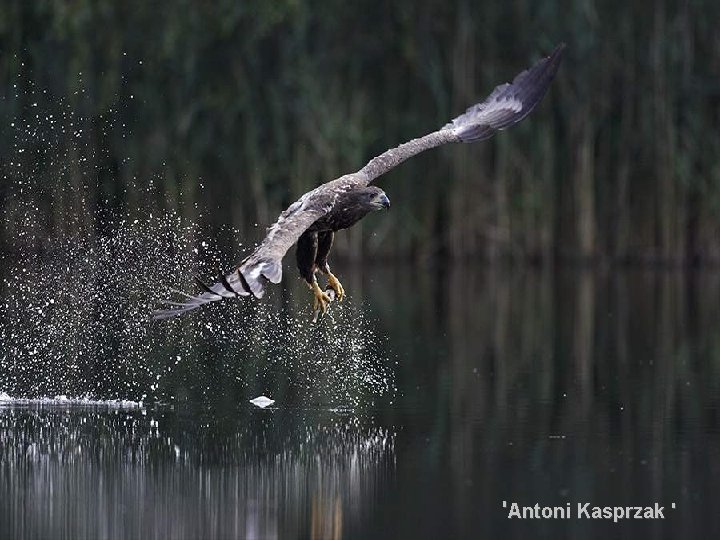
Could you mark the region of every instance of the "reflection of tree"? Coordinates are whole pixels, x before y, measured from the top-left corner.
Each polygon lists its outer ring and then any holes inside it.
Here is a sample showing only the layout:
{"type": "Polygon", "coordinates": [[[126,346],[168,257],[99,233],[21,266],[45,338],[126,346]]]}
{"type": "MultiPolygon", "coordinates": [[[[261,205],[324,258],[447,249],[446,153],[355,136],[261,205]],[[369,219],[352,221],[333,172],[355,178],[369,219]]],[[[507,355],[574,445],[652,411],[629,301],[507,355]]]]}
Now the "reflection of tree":
{"type": "MultiPolygon", "coordinates": [[[[712,480],[698,457],[713,454],[720,443],[711,411],[719,407],[717,390],[720,385],[720,309],[717,304],[720,281],[716,275],[695,274],[691,281],[679,272],[560,270],[554,276],[542,271],[488,269],[459,265],[439,286],[445,291],[447,320],[438,322],[440,335],[447,333],[436,349],[448,351],[436,357],[434,384],[423,390],[426,396],[438,395],[436,417],[430,426],[416,429],[419,445],[428,449],[423,458],[429,469],[451,470],[453,506],[459,514],[457,537],[494,525],[506,533],[507,522],[497,523],[497,502],[503,499],[555,503],[590,499],[615,503],[680,498],[686,485],[699,497],[710,492],[712,480]],[[422,446],[426,437],[433,443],[422,446]]],[[[703,527],[692,515],[707,517],[711,504],[707,502],[678,518],[678,527],[703,527]]],[[[398,458],[401,478],[404,473],[402,452],[398,458]]]]}
{"type": "Polygon", "coordinates": [[[339,496],[329,498],[326,496],[315,494],[312,499],[310,538],[314,540],[339,540],[342,536],[342,517],[343,519],[341,500],[339,496]]]}
{"type": "Polygon", "coordinates": [[[82,535],[83,530],[112,532],[111,536],[174,538],[222,537],[287,538],[341,538],[344,530],[358,529],[377,489],[383,489],[394,460],[395,433],[356,418],[307,411],[288,417],[276,411],[219,410],[189,415],[188,411],[132,411],[92,409],[59,410],[30,408],[22,410],[0,409],[0,534],[4,537],[53,537],[59,531],[82,535]]]}
{"type": "Polygon", "coordinates": [[[595,300],[596,296],[595,285],[595,277],[592,272],[585,271],[578,274],[575,280],[575,305],[573,321],[573,358],[575,365],[573,376],[578,389],[578,395],[581,401],[580,408],[585,409],[592,406],[593,386],[593,379],[595,368],[595,347],[594,340],[596,328],[595,317],[595,300]]]}

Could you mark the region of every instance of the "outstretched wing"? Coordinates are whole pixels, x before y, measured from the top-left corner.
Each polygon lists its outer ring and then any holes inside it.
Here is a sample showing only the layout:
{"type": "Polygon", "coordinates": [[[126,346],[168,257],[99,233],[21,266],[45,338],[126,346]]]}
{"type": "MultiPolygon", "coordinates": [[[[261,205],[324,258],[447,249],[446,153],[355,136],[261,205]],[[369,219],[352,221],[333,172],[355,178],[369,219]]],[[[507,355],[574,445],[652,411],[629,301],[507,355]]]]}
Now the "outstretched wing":
{"type": "Polygon", "coordinates": [[[556,74],[565,48],[565,44],[559,44],[551,55],[539,61],[532,67],[516,76],[512,83],[506,83],[496,87],[490,95],[482,102],[472,106],[441,129],[420,138],[409,141],[374,158],[360,171],[366,178],[369,183],[411,157],[423,151],[451,142],[473,142],[489,138],[497,131],[511,126],[521,121],[534,109],[543,98],[556,74]]]}
{"type": "Polygon", "coordinates": [[[307,193],[285,210],[268,230],[265,238],[246,259],[228,274],[221,275],[217,283],[209,286],[196,277],[196,282],[203,291],[200,295],[189,295],[180,291],[174,291],[183,297],[181,302],[167,301],[168,308],[153,312],[153,318],[158,319],[170,318],[182,314],[206,304],[228,298],[253,295],[259,299],[264,295],[264,282],[280,283],[282,276],[282,259],[287,251],[312,224],[331,210],[337,196],[361,183],[358,175],[348,175],[322,185],[307,193]]]}
{"type": "Polygon", "coordinates": [[[497,131],[511,126],[521,121],[534,109],[544,96],[558,69],[566,44],[560,44],[549,57],[543,59],[530,68],[518,74],[512,82],[497,86],[485,100],[467,109],[465,113],[452,120],[444,128],[452,131],[462,142],[473,142],[489,138],[497,131]]]}
{"type": "Polygon", "coordinates": [[[347,175],[322,185],[307,193],[285,210],[271,227],[261,244],[233,271],[220,277],[217,283],[209,285],[197,280],[202,293],[194,296],[177,291],[184,299],[180,302],[167,302],[169,308],[155,311],[153,315],[156,319],[171,318],[211,302],[253,294],[257,299],[263,296],[265,282],[279,283],[282,277],[282,259],[287,251],[312,224],[331,210],[339,194],[354,188],[367,185],[389,170],[422,151],[452,142],[472,142],[489,138],[497,131],[518,123],[532,111],[544,96],[558,69],[565,45],[561,43],[550,56],[515,77],[513,82],[498,86],[484,101],[473,106],[439,130],[391,149],[374,158],[358,172],[347,175]]]}

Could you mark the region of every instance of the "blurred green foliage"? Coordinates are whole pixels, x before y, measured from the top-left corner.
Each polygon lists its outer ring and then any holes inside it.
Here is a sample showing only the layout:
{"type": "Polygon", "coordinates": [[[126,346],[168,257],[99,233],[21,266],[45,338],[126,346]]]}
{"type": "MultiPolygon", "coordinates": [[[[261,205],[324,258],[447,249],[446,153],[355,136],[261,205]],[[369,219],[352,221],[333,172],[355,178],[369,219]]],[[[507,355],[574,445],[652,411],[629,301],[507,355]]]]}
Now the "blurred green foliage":
{"type": "Polygon", "coordinates": [[[443,149],[419,156],[381,181],[394,203],[392,211],[340,236],[336,254],[347,257],[376,256],[423,259],[437,256],[529,259],[541,261],[568,258],[687,263],[720,261],[720,132],[720,36],[714,26],[720,18],[720,3],[713,0],[488,2],[421,0],[347,2],[329,1],[106,2],[5,0],[0,19],[0,150],[2,154],[0,200],[5,216],[0,234],[5,245],[40,247],[56,236],[101,229],[102,210],[119,208],[131,215],[171,207],[212,227],[230,223],[251,240],[292,200],[315,185],[355,170],[380,151],[437,128],[565,40],[569,47],[558,77],[541,107],[527,121],[487,143],[443,149]],[[28,219],[27,208],[33,208],[33,234],[19,239],[28,219]],[[53,110],[62,121],[53,130],[41,124],[53,110]]]}

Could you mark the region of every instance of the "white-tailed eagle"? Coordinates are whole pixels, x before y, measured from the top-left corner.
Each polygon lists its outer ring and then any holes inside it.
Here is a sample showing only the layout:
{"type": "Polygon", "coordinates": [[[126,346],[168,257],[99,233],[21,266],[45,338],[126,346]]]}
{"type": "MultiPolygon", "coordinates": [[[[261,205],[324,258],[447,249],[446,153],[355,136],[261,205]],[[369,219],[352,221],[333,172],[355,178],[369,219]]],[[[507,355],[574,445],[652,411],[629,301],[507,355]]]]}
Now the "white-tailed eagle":
{"type": "Polygon", "coordinates": [[[325,311],[332,298],[319,287],[316,277],[318,271],[327,276],[328,290],[333,290],[337,299],[342,300],[345,295],[343,287],[330,270],[328,258],[335,232],[352,226],[370,212],[390,207],[389,199],[381,189],[370,184],[377,178],[416,154],[447,143],[480,141],[491,137],[498,131],[518,123],[532,111],[544,96],[558,69],[565,46],[561,43],[550,55],[516,76],[512,82],[497,86],[485,100],[469,108],[462,114],[438,130],[389,150],[371,160],[361,169],[321,185],[304,195],[285,210],[268,230],[265,238],[248,257],[229,273],[221,275],[217,283],[209,285],[198,279],[198,285],[203,291],[196,295],[183,294],[182,302],[168,302],[169,307],[153,312],[154,319],[164,319],[179,315],[211,302],[251,295],[259,299],[263,296],[265,282],[280,283],[282,275],[282,259],[291,246],[297,242],[297,264],[301,275],[312,291],[314,298],[314,308],[325,311]]]}

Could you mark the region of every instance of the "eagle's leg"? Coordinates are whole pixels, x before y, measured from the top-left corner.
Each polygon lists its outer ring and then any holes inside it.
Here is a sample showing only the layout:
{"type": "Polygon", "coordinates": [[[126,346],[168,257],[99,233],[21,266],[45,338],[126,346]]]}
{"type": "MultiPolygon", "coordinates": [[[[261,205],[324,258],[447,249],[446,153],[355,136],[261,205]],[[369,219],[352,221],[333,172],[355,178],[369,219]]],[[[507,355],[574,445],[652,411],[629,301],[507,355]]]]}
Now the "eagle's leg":
{"type": "Polygon", "coordinates": [[[332,274],[327,260],[334,238],[334,231],[323,231],[318,233],[317,252],[315,259],[315,265],[321,272],[327,276],[327,280],[328,286],[334,290],[338,301],[342,301],[345,296],[345,291],[342,285],[335,275],[332,274]]]}
{"type": "Polygon", "coordinates": [[[331,297],[320,288],[315,278],[310,285],[310,287],[314,294],[313,309],[316,312],[319,308],[324,314],[327,310],[327,308],[331,301],[331,297]]]}
{"type": "Polygon", "coordinates": [[[296,258],[297,265],[301,275],[312,291],[314,296],[313,307],[314,312],[320,308],[324,314],[331,301],[329,295],[320,289],[315,274],[318,268],[316,261],[318,250],[318,233],[307,231],[300,236],[297,243],[296,258]]]}
{"type": "Polygon", "coordinates": [[[337,278],[337,277],[330,272],[329,267],[326,267],[326,270],[324,272],[327,276],[328,286],[334,290],[336,294],[338,301],[342,301],[345,296],[345,292],[344,288],[341,283],[337,278]]]}

